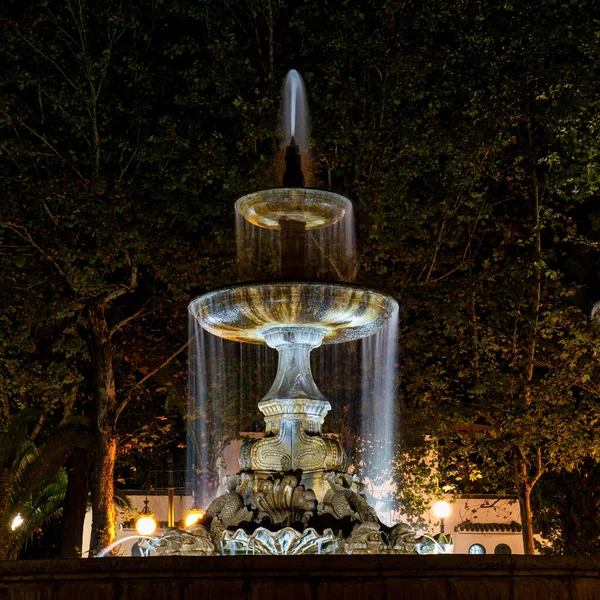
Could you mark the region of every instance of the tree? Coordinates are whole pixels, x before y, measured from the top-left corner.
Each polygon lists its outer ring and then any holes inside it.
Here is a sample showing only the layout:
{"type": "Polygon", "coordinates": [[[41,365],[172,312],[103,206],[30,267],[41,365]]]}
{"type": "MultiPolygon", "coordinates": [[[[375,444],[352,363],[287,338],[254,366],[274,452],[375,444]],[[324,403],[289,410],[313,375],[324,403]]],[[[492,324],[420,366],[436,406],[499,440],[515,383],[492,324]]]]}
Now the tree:
{"type": "Polygon", "coordinates": [[[599,492],[597,463],[588,461],[582,465],[580,469],[569,472],[564,471],[550,474],[542,479],[537,487],[534,502],[535,525],[546,543],[539,549],[541,553],[568,555],[597,555],[599,550],[598,545],[600,533],[600,523],[598,519],[598,492],[599,492]]]}
{"type": "Polygon", "coordinates": [[[598,238],[586,213],[598,191],[597,98],[594,89],[598,75],[593,3],[582,1],[565,7],[548,1],[522,6],[469,2],[461,6],[430,2],[427,6],[339,2],[345,18],[336,20],[325,7],[317,7],[304,31],[310,49],[326,39],[327,75],[313,80],[321,106],[312,130],[321,132],[319,151],[331,183],[344,186],[355,201],[364,248],[363,275],[404,299],[403,414],[407,428],[416,421],[423,430],[449,440],[456,436],[457,425],[485,425],[482,435],[460,439],[454,459],[476,451],[499,488],[520,492],[526,551],[533,552],[531,493],[540,477],[547,471],[573,468],[594,453],[597,408],[590,382],[597,342],[586,313],[592,306],[580,304],[581,286],[572,277],[569,254],[578,253],[594,264],[598,238]]]}
{"type": "MultiPolygon", "coordinates": [[[[119,419],[132,401],[153,393],[164,398],[165,390],[152,379],[165,365],[184,356],[185,306],[195,292],[229,278],[221,266],[230,249],[224,237],[223,201],[235,193],[249,164],[245,156],[257,153],[263,129],[234,117],[246,111],[235,87],[225,87],[213,67],[214,61],[238,51],[226,30],[208,40],[206,33],[212,22],[196,4],[156,5],[153,12],[117,3],[60,3],[48,1],[35,8],[13,5],[4,13],[2,52],[10,59],[2,81],[0,124],[2,132],[3,196],[7,199],[2,209],[3,272],[28,311],[22,338],[11,340],[15,358],[6,396],[27,403],[37,396],[29,383],[19,386],[27,352],[53,358],[58,372],[39,382],[44,394],[59,398],[57,391],[68,383],[60,378],[61,368],[71,372],[69,409],[92,415],[95,423],[92,449],[93,547],[103,546],[115,540],[113,493],[119,419]],[[42,321],[46,331],[30,331],[42,321]],[[236,164],[229,164],[235,153],[241,155],[236,164]]],[[[256,73],[252,67],[239,59],[233,66],[236,86],[256,73]]],[[[264,110],[272,106],[264,100],[257,117],[274,122],[277,116],[264,110]]],[[[20,307],[11,301],[4,314],[7,324],[20,307]]]]}

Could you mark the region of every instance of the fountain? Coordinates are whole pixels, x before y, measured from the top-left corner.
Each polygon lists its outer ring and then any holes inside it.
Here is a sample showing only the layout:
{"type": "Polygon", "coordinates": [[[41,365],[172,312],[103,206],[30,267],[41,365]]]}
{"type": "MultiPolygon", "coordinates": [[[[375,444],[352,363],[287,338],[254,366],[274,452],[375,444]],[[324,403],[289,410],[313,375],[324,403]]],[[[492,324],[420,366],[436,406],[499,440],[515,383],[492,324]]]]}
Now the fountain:
{"type": "MultiPolygon", "coordinates": [[[[201,329],[217,338],[252,345],[265,345],[278,351],[278,365],[274,383],[257,406],[264,416],[265,436],[245,441],[239,452],[240,473],[226,477],[227,491],[211,501],[203,518],[187,531],[169,530],[156,549],[158,554],[323,554],[391,552],[415,553],[418,542],[409,527],[401,522],[390,528],[382,523],[364,495],[357,477],[348,472],[348,458],[338,438],[323,435],[322,426],[331,405],[319,390],[311,373],[310,354],[317,347],[373,338],[389,322],[396,328],[398,305],[394,299],[376,291],[348,283],[307,280],[307,235],[333,226],[352,212],[351,202],[338,194],[305,188],[298,138],[306,143],[307,135],[297,118],[307,119],[298,74],[294,72],[285,88],[284,113],[291,115],[285,159],[284,187],[247,194],[235,203],[236,214],[251,227],[276,232],[279,249],[279,281],[250,282],[212,291],[189,303],[189,313],[201,329]]],[[[385,363],[380,368],[394,370],[394,364],[385,363]]]]}

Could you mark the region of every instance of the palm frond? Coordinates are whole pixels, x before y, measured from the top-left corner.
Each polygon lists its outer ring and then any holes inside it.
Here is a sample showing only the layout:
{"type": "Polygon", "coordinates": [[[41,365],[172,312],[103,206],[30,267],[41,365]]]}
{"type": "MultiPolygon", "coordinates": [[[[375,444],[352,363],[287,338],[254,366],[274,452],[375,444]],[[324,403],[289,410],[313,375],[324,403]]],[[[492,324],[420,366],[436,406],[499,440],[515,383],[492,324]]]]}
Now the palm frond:
{"type": "MultiPolygon", "coordinates": [[[[23,523],[18,529],[11,533],[12,537],[19,540],[22,543],[33,535],[48,519],[61,513],[63,506],[67,488],[68,478],[64,470],[59,470],[54,476],[50,482],[42,489],[40,493],[30,497],[22,503],[17,512],[23,517],[23,523]]],[[[10,522],[15,517],[11,515],[10,522]]]]}
{"type": "Polygon", "coordinates": [[[35,420],[33,411],[29,409],[20,412],[11,420],[7,429],[0,437],[0,468],[6,468],[10,469],[19,456],[23,445],[27,437],[27,433],[29,428],[35,420]]]}
{"type": "Polygon", "coordinates": [[[68,453],[75,447],[86,447],[89,443],[83,432],[84,418],[74,418],[64,422],[38,449],[28,436],[30,428],[37,420],[33,410],[26,410],[14,416],[3,435],[0,435],[0,540],[10,532],[11,536],[25,537],[41,525],[46,519],[61,508],[66,490],[67,477],[62,468],[68,453]],[[10,527],[17,513],[21,513],[26,522],[16,532],[11,532],[10,527]]]}
{"type": "Polygon", "coordinates": [[[74,429],[60,429],[40,448],[34,452],[29,452],[14,472],[8,493],[9,497],[9,505],[17,506],[23,498],[28,498],[33,494],[47,486],[53,478],[55,474],[62,466],[70,450],[77,445],[82,444],[81,433],[74,429]]]}

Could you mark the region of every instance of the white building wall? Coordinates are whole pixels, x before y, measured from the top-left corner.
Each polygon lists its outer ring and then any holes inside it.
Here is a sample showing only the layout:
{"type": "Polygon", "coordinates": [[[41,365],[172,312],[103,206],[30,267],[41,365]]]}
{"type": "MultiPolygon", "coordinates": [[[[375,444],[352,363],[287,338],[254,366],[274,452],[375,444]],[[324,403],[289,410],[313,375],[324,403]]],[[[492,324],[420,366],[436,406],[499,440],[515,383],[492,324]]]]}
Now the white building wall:
{"type": "MultiPolygon", "coordinates": [[[[466,521],[476,524],[495,523],[509,524],[513,522],[521,524],[519,501],[511,499],[500,499],[489,496],[471,497],[455,499],[450,494],[444,499],[451,504],[451,512],[449,517],[444,520],[445,534],[452,534],[454,543],[454,552],[459,554],[468,553],[470,547],[474,544],[481,544],[485,549],[487,554],[493,554],[496,547],[502,543],[506,544],[510,547],[513,554],[524,554],[524,548],[521,532],[455,532],[455,527],[466,521]]],[[[429,512],[427,518],[433,523],[428,532],[437,534],[440,530],[440,521],[429,512]]]]}

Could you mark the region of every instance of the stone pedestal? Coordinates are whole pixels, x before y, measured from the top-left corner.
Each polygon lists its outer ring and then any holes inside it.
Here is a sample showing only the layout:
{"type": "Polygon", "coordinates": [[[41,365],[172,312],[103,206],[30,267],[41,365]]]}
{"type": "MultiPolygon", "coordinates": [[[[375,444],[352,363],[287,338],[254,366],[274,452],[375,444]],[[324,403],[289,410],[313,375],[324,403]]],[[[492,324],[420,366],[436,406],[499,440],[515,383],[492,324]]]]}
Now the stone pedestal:
{"type": "Polygon", "coordinates": [[[328,488],[324,483],[323,474],[328,471],[347,471],[347,457],[340,442],[336,439],[326,439],[322,437],[322,425],[331,406],[318,389],[313,379],[310,367],[310,351],[321,344],[324,332],[322,328],[303,326],[276,326],[262,332],[268,345],[279,350],[278,371],[273,385],[259,405],[259,409],[265,415],[265,436],[261,439],[247,441],[240,450],[239,459],[241,471],[254,474],[258,479],[282,473],[302,471],[302,486],[313,491],[321,503],[328,488]]]}

